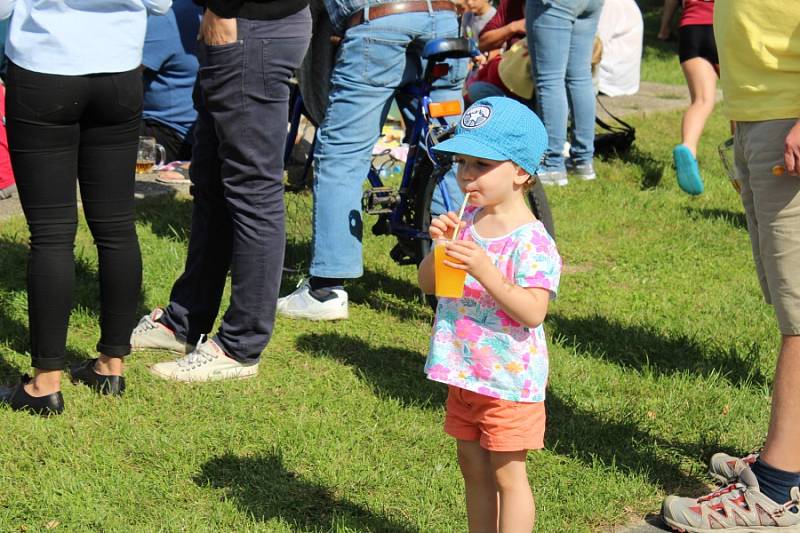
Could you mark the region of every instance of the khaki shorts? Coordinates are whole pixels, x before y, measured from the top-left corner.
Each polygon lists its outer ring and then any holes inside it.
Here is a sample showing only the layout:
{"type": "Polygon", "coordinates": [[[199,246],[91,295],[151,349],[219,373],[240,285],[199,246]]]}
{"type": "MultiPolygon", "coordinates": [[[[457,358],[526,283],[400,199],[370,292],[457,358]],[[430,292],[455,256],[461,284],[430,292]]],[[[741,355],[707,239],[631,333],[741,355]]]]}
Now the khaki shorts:
{"type": "Polygon", "coordinates": [[[800,335],[800,177],[784,174],[779,176],[773,175],[773,167],[784,165],[783,151],[785,138],[795,123],[795,119],[753,122],[738,122],[735,137],[735,170],[741,185],[741,191],[757,274],[766,301],[774,306],[781,333],[785,335],[800,335]]]}

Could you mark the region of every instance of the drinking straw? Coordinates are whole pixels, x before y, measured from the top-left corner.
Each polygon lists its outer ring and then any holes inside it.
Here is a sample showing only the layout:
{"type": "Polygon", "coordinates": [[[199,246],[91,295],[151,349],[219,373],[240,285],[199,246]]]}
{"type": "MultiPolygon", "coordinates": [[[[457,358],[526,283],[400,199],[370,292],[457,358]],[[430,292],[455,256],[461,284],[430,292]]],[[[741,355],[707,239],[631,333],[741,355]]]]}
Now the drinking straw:
{"type": "Polygon", "coordinates": [[[453,241],[456,239],[458,230],[470,195],[470,192],[466,192],[463,202],[458,214],[458,224],[454,229],[451,236],[450,240],[453,241]]]}

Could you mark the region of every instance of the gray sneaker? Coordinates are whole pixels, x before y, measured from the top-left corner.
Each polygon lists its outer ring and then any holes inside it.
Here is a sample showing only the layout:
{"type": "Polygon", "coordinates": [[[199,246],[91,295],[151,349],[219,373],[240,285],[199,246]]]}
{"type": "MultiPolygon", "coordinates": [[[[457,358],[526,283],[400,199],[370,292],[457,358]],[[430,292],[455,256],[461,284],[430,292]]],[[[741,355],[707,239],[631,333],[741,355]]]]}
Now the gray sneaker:
{"type": "Polygon", "coordinates": [[[730,483],[736,480],[742,470],[746,467],[750,467],[758,458],[758,454],[752,454],[742,458],[732,456],[725,453],[717,453],[712,456],[709,463],[709,474],[721,483],[726,484],[730,483]]]}
{"type": "Polygon", "coordinates": [[[565,165],[568,173],[576,176],[585,181],[593,180],[597,177],[591,162],[587,163],[576,164],[571,158],[565,158],[565,165]]]}
{"type": "Polygon", "coordinates": [[[227,356],[221,348],[212,340],[204,341],[202,337],[195,350],[185,356],[174,361],[154,364],[150,369],[151,373],[163,379],[185,382],[203,382],[236,379],[242,379],[256,377],[258,370],[259,363],[242,363],[227,356]]]}
{"type": "Polygon", "coordinates": [[[744,466],[740,472],[736,482],[698,499],[673,496],[668,496],[662,506],[662,518],[672,529],[682,532],[700,533],[773,531],[800,532],[800,513],[791,511],[800,503],[800,488],[794,487],[791,491],[791,500],[783,504],[778,504],[760,492],[757,480],[749,466],[744,466]]]}
{"type": "Polygon", "coordinates": [[[194,345],[184,342],[177,338],[174,332],[158,321],[163,314],[163,310],[159,308],[155,308],[150,314],[141,318],[138,324],[133,330],[130,341],[131,345],[133,351],[152,350],[164,350],[180,354],[185,354],[194,350],[194,345]]]}
{"type": "Polygon", "coordinates": [[[537,179],[539,179],[543,185],[553,185],[564,186],[568,185],[568,180],[567,175],[565,171],[543,171],[537,173],[537,179]]]}

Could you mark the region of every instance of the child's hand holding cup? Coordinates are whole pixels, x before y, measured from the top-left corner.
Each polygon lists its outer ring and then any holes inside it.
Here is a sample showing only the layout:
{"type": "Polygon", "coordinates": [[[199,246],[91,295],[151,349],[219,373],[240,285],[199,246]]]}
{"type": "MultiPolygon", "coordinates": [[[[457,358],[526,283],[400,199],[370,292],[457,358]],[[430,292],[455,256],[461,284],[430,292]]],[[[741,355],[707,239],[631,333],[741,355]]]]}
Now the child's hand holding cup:
{"type": "Polygon", "coordinates": [[[462,263],[446,254],[446,245],[457,238],[458,232],[469,195],[467,193],[459,214],[449,212],[433,219],[429,228],[429,233],[434,245],[434,259],[435,293],[436,297],[461,298],[463,294],[466,271],[449,266],[444,263],[445,259],[452,263],[462,263]]]}

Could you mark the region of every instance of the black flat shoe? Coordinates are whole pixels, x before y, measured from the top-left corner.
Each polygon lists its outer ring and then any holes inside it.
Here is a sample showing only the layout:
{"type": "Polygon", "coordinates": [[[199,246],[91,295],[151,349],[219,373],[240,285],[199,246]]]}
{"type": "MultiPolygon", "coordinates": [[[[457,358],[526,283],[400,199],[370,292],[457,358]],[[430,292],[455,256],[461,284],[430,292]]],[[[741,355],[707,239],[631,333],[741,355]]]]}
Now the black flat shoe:
{"type": "Polygon", "coordinates": [[[61,391],[40,397],[35,397],[28,394],[23,386],[32,380],[29,376],[23,375],[20,383],[13,387],[0,387],[0,405],[7,405],[13,410],[22,410],[43,416],[47,416],[61,414],[64,409],[63,397],[61,391]]]}
{"type": "Polygon", "coordinates": [[[125,379],[121,376],[109,376],[97,374],[94,368],[97,359],[91,359],[70,366],[69,370],[71,377],[72,383],[83,383],[99,393],[106,395],[121,396],[125,389],[125,379]]]}

